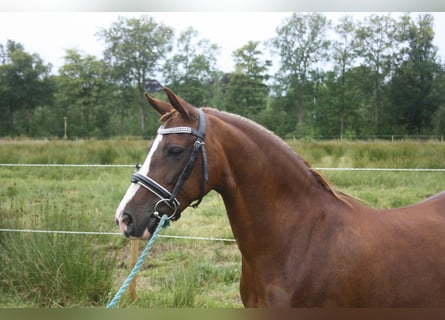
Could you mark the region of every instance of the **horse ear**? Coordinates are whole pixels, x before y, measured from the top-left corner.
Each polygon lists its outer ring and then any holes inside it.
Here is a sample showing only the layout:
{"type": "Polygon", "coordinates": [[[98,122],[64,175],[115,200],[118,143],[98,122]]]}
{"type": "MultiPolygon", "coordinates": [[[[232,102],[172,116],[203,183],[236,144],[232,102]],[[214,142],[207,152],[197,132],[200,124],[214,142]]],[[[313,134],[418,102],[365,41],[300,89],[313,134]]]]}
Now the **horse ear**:
{"type": "Polygon", "coordinates": [[[195,107],[184,100],[178,96],[169,89],[165,87],[164,88],[164,89],[173,108],[177,110],[185,119],[190,120],[195,112],[195,107]]]}
{"type": "Polygon", "coordinates": [[[173,107],[168,103],[161,100],[156,99],[150,96],[149,94],[145,93],[145,96],[148,101],[152,106],[161,116],[171,111],[172,111],[173,107]]]}

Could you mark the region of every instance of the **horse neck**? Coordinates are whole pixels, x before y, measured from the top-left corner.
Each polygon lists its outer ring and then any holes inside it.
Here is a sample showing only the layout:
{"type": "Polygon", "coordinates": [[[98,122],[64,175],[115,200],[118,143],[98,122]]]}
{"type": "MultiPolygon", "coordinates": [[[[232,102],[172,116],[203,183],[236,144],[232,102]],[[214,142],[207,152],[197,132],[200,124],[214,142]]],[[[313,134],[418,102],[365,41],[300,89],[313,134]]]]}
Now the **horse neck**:
{"type": "Polygon", "coordinates": [[[278,233],[291,231],[298,235],[298,229],[307,227],[311,220],[318,219],[316,215],[324,212],[322,206],[330,205],[338,200],[323,179],[309,168],[305,161],[297,155],[280,139],[264,129],[249,121],[232,115],[220,114],[222,121],[218,123],[218,135],[224,139],[219,138],[223,156],[217,156],[222,162],[221,183],[215,186],[215,190],[219,192],[223,198],[232,229],[242,252],[244,246],[246,254],[249,250],[249,244],[255,243],[255,247],[267,250],[271,246],[275,246],[280,237],[278,233]]]}

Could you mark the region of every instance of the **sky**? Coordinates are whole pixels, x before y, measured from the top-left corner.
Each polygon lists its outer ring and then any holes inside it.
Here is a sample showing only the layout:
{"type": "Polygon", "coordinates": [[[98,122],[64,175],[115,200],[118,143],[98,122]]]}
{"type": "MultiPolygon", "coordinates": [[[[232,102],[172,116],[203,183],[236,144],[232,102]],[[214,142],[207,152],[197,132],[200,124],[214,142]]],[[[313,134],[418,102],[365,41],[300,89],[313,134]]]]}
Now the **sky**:
{"type": "MultiPolygon", "coordinates": [[[[105,43],[96,34],[100,28],[108,28],[119,16],[138,17],[144,13],[138,12],[0,12],[0,43],[4,45],[9,38],[24,45],[26,53],[38,53],[44,62],[53,64],[53,73],[57,73],[58,68],[64,64],[63,58],[67,49],[77,49],[83,54],[91,54],[101,58],[105,43]]],[[[199,37],[207,39],[212,43],[218,44],[221,48],[218,58],[218,67],[223,71],[228,72],[233,71],[233,51],[245,45],[249,40],[258,41],[264,41],[276,36],[275,29],[292,13],[286,12],[149,12],[145,14],[154,17],[156,21],[174,28],[177,35],[182,31],[191,26],[199,32],[199,37]]],[[[428,12],[434,15],[435,38],[434,43],[439,49],[438,54],[445,62],[445,12],[428,12]]],[[[340,17],[347,14],[361,19],[372,13],[366,12],[355,13],[329,12],[324,14],[334,22],[340,17]]],[[[390,13],[394,18],[398,13],[390,13]]],[[[387,14],[382,11],[377,14],[387,14]]],[[[413,12],[413,17],[419,14],[413,12]]]]}

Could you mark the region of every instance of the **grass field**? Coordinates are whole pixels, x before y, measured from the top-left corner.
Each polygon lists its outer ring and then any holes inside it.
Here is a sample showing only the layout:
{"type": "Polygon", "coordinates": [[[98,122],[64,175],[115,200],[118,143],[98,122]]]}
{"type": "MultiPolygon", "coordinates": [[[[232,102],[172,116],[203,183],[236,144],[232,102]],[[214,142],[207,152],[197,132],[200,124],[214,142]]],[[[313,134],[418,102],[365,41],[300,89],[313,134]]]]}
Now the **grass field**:
{"type": "MultiPolygon", "coordinates": [[[[129,269],[130,242],[121,236],[107,235],[76,235],[42,234],[0,232],[0,307],[74,307],[105,306],[128,275],[129,269]]],[[[114,211],[129,184],[133,168],[61,167],[0,167],[0,228],[118,232],[114,223],[114,211]]],[[[238,289],[240,266],[240,255],[234,242],[190,240],[159,238],[143,265],[138,278],[138,298],[131,303],[126,296],[121,299],[119,307],[241,307],[238,289]]],[[[397,142],[313,142],[292,140],[287,142],[314,167],[441,168],[445,168],[445,143],[401,141],[397,142]]],[[[103,141],[26,141],[0,141],[0,163],[61,163],[130,164],[143,161],[147,150],[148,141],[135,140],[103,141]]],[[[339,190],[360,198],[371,206],[385,208],[409,205],[445,189],[445,172],[406,172],[322,171],[323,175],[339,190]]],[[[187,209],[180,220],[171,225],[163,234],[209,237],[233,238],[220,196],[212,191],[197,210],[187,209]]],[[[146,243],[140,242],[141,249],[146,243]]]]}

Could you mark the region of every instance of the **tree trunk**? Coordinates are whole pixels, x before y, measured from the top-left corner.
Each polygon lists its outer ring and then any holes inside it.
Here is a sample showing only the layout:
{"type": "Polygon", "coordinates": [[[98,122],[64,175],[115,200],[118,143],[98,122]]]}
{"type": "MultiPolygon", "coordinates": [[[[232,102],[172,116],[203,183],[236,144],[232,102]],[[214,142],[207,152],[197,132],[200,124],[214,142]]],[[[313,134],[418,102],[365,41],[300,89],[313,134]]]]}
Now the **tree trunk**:
{"type": "Polygon", "coordinates": [[[140,109],[141,133],[143,137],[144,135],[146,130],[145,129],[146,116],[145,111],[145,107],[144,109],[145,104],[144,91],[143,85],[139,84],[138,88],[139,90],[139,103],[140,109]]]}
{"type": "Polygon", "coordinates": [[[302,127],[304,120],[304,89],[304,83],[298,83],[297,87],[298,103],[297,117],[298,117],[297,127],[300,128],[302,127]]]}
{"type": "Polygon", "coordinates": [[[298,127],[301,127],[303,123],[304,119],[304,104],[302,95],[303,94],[299,95],[298,108],[298,127]]]}
{"type": "Polygon", "coordinates": [[[346,67],[344,63],[342,65],[341,84],[341,97],[339,114],[340,116],[340,137],[341,141],[343,138],[344,132],[344,128],[345,108],[345,89],[346,91],[345,84],[345,79],[346,67]]]}
{"type": "Polygon", "coordinates": [[[374,127],[375,125],[374,131],[374,135],[377,136],[379,132],[379,103],[380,105],[379,98],[380,91],[379,86],[379,82],[380,70],[379,59],[377,59],[377,66],[375,78],[374,89],[375,90],[374,95],[374,122],[375,120],[374,127]]]}
{"type": "Polygon", "coordinates": [[[344,131],[344,106],[342,105],[340,109],[340,137],[341,141],[343,139],[344,131]]]}

